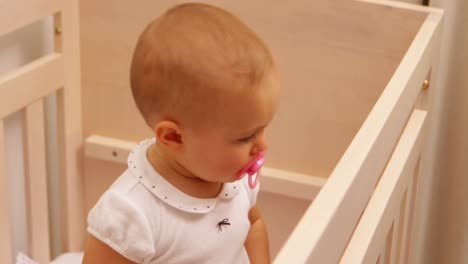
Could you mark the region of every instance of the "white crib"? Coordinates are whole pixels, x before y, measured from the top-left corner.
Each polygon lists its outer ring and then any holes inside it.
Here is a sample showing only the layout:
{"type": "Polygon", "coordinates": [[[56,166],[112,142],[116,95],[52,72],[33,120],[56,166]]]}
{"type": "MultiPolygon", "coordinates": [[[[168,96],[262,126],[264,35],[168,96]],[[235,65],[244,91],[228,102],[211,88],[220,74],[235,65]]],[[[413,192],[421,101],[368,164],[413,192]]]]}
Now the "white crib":
{"type": "MultiPolygon", "coordinates": [[[[442,10],[389,1],[375,0],[357,1],[347,0],[241,1],[220,0],[213,3],[232,11],[256,30],[272,49],[283,77],[283,91],[279,112],[269,131],[270,151],[261,181],[260,203],[270,232],[271,248],[275,263],[417,263],[421,239],[420,221],[422,216],[420,193],[431,159],[426,140],[431,122],[430,109],[434,87],[428,84],[436,78],[442,10]]],[[[182,1],[164,1],[20,0],[0,3],[0,37],[47,16],[54,16],[55,51],[0,77],[0,263],[13,263],[15,250],[12,241],[10,208],[14,201],[8,201],[8,176],[5,172],[4,120],[8,115],[20,111],[24,116],[29,248],[28,255],[40,263],[48,263],[52,260],[48,210],[60,210],[61,239],[64,252],[83,251],[86,236],[85,223],[87,213],[110,183],[125,169],[126,156],[137,140],[151,136],[133,105],[128,84],[128,76],[131,54],[138,35],[149,21],[168,7],[182,1]],[[43,105],[44,97],[57,92],[57,104],[60,166],[61,208],[50,208],[47,193],[46,143],[43,105]]]]}

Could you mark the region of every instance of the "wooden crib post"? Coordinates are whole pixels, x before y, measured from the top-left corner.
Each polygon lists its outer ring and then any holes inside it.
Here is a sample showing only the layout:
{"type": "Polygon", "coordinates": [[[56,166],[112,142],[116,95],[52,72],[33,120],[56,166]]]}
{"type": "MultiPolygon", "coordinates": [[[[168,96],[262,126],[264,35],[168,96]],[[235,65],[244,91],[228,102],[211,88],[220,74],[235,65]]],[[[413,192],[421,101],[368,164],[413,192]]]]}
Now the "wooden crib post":
{"type": "Polygon", "coordinates": [[[62,12],[54,15],[55,39],[55,46],[56,52],[62,53],[64,58],[64,87],[57,94],[57,102],[58,124],[61,181],[61,196],[63,200],[61,211],[62,233],[63,235],[62,240],[63,248],[67,251],[78,251],[83,249],[84,245],[85,224],[84,223],[83,191],[82,166],[82,143],[83,141],[81,111],[81,83],[80,68],[78,2],[77,0],[71,0],[69,1],[63,1],[63,7],[62,12]]]}

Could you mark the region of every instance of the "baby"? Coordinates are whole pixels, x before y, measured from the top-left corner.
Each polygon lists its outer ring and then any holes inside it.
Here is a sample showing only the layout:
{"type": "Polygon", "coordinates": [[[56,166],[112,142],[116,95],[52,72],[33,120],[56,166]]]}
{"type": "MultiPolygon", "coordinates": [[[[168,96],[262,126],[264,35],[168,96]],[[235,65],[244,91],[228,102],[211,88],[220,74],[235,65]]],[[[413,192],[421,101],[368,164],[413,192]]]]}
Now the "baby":
{"type": "Polygon", "coordinates": [[[267,231],[256,202],[259,187],[253,178],[243,175],[247,168],[258,160],[253,172],[258,169],[266,149],[265,130],[275,114],[279,90],[279,77],[271,53],[259,37],[235,16],[222,9],[205,4],[189,3],[173,7],[149,24],[141,35],[135,48],[131,68],[131,85],[133,97],[142,116],[154,133],[154,137],[138,144],[128,157],[128,168],[101,197],[88,216],[88,230],[90,234],[85,252],[84,263],[228,263],[270,263],[267,231]]]}

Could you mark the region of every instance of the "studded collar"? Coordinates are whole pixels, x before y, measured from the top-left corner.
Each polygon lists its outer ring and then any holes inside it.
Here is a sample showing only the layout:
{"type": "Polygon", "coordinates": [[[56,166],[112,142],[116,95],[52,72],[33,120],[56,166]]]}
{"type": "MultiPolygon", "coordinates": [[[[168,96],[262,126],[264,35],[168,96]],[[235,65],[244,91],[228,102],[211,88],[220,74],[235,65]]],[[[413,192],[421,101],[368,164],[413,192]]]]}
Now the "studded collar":
{"type": "Polygon", "coordinates": [[[150,146],[156,142],[155,138],[151,138],[143,141],[138,144],[129,155],[127,163],[130,171],[144,186],[163,202],[171,206],[180,210],[192,213],[206,213],[212,211],[215,207],[217,202],[221,200],[229,200],[235,197],[243,185],[238,181],[231,183],[224,183],[221,191],[217,197],[206,199],[193,197],[181,191],[171,184],[156,171],[154,169],[148,160],[146,154],[150,146]]]}

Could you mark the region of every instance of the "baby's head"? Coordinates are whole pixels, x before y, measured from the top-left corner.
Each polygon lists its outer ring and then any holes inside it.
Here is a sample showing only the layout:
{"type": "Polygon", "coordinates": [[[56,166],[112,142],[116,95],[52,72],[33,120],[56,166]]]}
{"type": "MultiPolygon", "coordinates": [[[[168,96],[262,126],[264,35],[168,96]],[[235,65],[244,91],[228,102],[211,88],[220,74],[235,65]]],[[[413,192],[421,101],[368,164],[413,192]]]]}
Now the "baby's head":
{"type": "Polygon", "coordinates": [[[159,144],[166,149],[168,153],[195,176],[208,181],[232,181],[237,172],[257,154],[267,148],[263,131],[274,116],[279,89],[279,77],[271,54],[266,46],[254,32],[233,15],[219,8],[203,4],[192,3],[179,5],[169,10],[149,24],[139,38],[133,57],[131,68],[131,88],[137,106],[144,119],[154,132],[159,144]]]}

